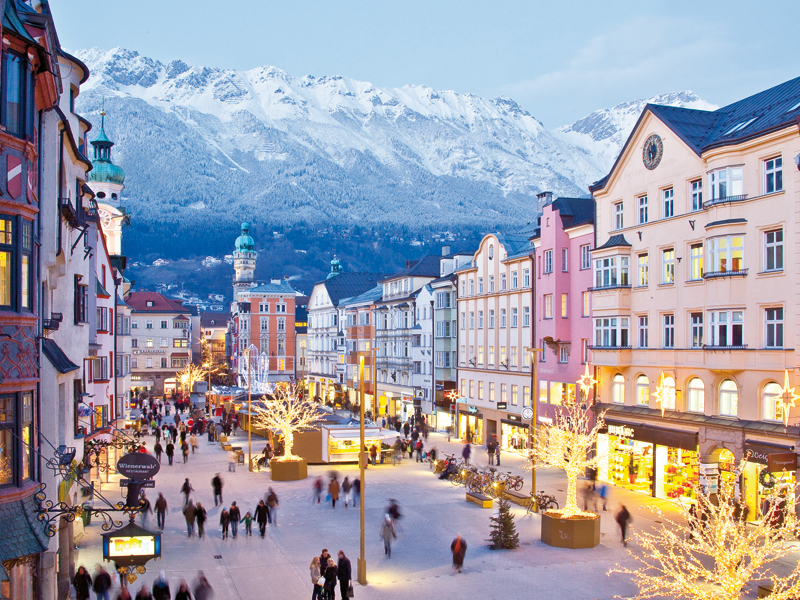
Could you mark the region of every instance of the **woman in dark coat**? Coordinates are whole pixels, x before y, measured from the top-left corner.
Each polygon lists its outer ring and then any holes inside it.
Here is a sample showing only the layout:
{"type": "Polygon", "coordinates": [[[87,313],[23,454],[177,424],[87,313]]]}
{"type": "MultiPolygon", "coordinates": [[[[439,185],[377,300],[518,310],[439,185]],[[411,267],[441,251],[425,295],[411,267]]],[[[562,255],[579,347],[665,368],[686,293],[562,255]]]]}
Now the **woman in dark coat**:
{"type": "Polygon", "coordinates": [[[451,545],[451,549],[453,556],[453,565],[457,572],[461,572],[466,551],[467,545],[459,533],[451,545]]]}
{"type": "Polygon", "coordinates": [[[76,574],[73,579],[73,584],[75,588],[77,600],[88,600],[90,596],[90,590],[92,585],[92,581],[91,577],[84,567],[80,566],[76,574]]]}
{"type": "Polygon", "coordinates": [[[335,590],[337,581],[338,569],[336,563],[332,557],[328,557],[327,566],[324,573],[325,581],[324,587],[325,595],[325,600],[335,600],[335,590]]]}

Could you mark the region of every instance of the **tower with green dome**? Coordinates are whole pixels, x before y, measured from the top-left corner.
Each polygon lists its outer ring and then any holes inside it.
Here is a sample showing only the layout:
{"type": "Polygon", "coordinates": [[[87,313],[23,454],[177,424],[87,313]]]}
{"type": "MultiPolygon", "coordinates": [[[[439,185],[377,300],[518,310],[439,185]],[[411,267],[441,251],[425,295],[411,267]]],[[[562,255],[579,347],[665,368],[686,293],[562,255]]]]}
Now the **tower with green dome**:
{"type": "Polygon", "coordinates": [[[98,212],[110,255],[121,256],[122,225],[126,215],[125,210],[121,205],[122,192],[124,188],[125,174],[123,169],[112,162],[111,155],[111,150],[114,144],[108,137],[104,128],[105,111],[101,111],[101,126],[97,137],[91,141],[94,152],[92,163],[93,167],[89,173],[88,184],[95,194],[98,205],[98,212]]]}
{"type": "Polygon", "coordinates": [[[253,238],[249,234],[249,224],[245,221],[241,226],[241,235],[236,239],[233,256],[234,260],[234,272],[235,270],[233,298],[234,302],[238,301],[239,293],[249,289],[253,286],[257,255],[253,238]]]}

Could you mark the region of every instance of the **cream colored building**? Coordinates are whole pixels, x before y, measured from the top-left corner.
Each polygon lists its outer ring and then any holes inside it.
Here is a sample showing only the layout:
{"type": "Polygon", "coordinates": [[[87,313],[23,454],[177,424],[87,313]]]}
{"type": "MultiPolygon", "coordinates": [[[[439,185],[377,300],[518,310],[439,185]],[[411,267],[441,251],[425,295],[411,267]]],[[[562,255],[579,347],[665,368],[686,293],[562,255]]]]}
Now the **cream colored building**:
{"type": "MultiPolygon", "coordinates": [[[[596,201],[596,244],[593,252],[593,362],[598,368],[598,410],[608,410],[609,433],[600,444],[609,453],[599,477],[660,497],[690,498],[690,484],[699,482],[712,491],[719,477],[737,478],[733,466],[749,450],[753,455],[741,481],[752,519],[758,517],[760,502],[769,490],[758,482],[770,454],[795,453],[798,440],[800,408],[790,408],[789,427],[784,427],[781,396],[785,370],[792,385],[799,388],[797,324],[799,281],[796,257],[800,200],[798,117],[800,113],[800,77],[713,112],[647,105],[610,173],[590,188],[596,201]]],[[[779,484],[794,480],[794,471],[777,475],[779,484]]]]}

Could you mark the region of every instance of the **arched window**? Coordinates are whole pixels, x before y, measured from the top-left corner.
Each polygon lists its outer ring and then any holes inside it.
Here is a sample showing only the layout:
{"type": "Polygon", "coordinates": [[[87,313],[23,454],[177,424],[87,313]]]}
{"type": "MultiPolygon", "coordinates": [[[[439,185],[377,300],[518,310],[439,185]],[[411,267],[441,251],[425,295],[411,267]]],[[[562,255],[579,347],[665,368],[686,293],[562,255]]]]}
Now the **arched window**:
{"type": "Polygon", "coordinates": [[[771,382],[764,386],[762,394],[762,408],[764,420],[774,420],[779,421],[783,419],[783,406],[781,399],[782,388],[776,382],[771,382]]]}
{"type": "Polygon", "coordinates": [[[675,379],[671,376],[666,376],[663,381],[663,408],[666,410],[675,410],[675,379]]]}
{"type": "Polygon", "coordinates": [[[698,378],[693,378],[688,385],[687,411],[693,412],[704,413],[704,385],[702,380],[698,378]]]}
{"type": "Polygon", "coordinates": [[[735,382],[729,379],[724,381],[720,384],[719,393],[719,414],[725,416],[737,416],[738,406],[738,388],[735,382]]]}
{"type": "Polygon", "coordinates": [[[494,245],[492,244],[489,245],[488,253],[488,257],[490,260],[493,259],[494,255],[494,245]]]}
{"type": "Polygon", "coordinates": [[[620,373],[614,376],[612,383],[612,402],[618,404],[624,404],[625,400],[625,387],[624,378],[620,373]]]}
{"type": "Polygon", "coordinates": [[[640,406],[649,406],[650,397],[649,386],[649,381],[647,377],[641,374],[637,379],[636,384],[636,404],[640,406]]]}

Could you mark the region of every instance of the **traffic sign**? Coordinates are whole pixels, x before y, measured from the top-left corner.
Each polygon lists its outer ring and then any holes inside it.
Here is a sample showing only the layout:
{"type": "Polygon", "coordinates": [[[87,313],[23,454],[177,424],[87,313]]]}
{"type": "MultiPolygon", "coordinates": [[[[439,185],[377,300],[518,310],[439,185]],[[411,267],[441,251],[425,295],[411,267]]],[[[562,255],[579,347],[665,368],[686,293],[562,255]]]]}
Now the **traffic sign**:
{"type": "Polygon", "coordinates": [[[522,411],[522,415],[523,419],[527,420],[531,420],[533,417],[533,409],[530,407],[524,407],[522,411]]]}
{"type": "MultiPolygon", "coordinates": [[[[140,484],[142,488],[155,488],[155,481],[152,479],[142,481],[136,481],[134,482],[140,484]]],[[[120,479],[120,487],[127,487],[132,480],[128,479],[120,479]]]]}

